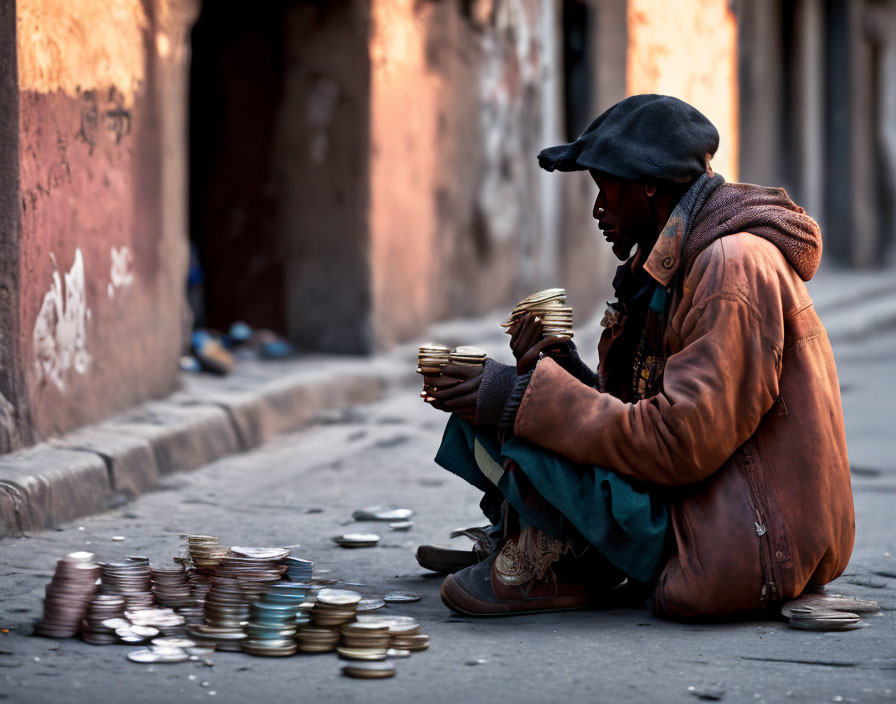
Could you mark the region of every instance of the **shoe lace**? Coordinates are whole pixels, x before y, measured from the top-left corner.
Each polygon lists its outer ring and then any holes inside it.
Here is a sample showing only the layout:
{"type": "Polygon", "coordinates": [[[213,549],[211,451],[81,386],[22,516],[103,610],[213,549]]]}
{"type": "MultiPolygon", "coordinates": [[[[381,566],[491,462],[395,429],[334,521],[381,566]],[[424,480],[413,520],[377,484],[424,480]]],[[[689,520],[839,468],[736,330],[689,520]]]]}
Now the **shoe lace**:
{"type": "Polygon", "coordinates": [[[468,538],[474,542],[473,551],[481,555],[486,555],[491,554],[494,544],[494,540],[487,530],[492,526],[474,527],[463,529],[458,529],[451,532],[449,537],[452,539],[463,536],[468,538]]]}

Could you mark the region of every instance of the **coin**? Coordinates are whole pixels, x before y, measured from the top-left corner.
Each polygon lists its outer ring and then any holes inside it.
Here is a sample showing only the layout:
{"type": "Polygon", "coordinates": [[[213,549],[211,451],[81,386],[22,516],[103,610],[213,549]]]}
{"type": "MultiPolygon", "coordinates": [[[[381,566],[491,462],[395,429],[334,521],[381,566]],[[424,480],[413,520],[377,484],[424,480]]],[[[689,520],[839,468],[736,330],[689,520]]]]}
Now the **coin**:
{"type": "Polygon", "coordinates": [[[127,655],[127,659],[133,662],[144,664],[171,663],[182,662],[188,660],[190,656],[185,651],[175,648],[153,649],[145,649],[132,651],[127,655]]]}
{"type": "Polygon", "coordinates": [[[289,555],[289,550],[284,548],[270,548],[248,547],[231,547],[230,551],[236,555],[257,560],[264,560],[277,561],[281,560],[289,555]]]}
{"type": "Polygon", "coordinates": [[[371,506],[354,511],[352,515],[353,519],[359,521],[377,521],[384,522],[405,521],[409,519],[413,516],[413,510],[409,509],[390,506],[371,506]]]}
{"type": "Polygon", "coordinates": [[[342,547],[349,548],[371,547],[376,546],[380,539],[379,535],[368,533],[350,533],[333,537],[333,541],[342,547]]]}
{"type": "Polygon", "coordinates": [[[350,677],[366,679],[383,678],[394,676],[396,671],[393,665],[388,662],[358,662],[344,665],[342,669],[343,674],[350,677]]]}
{"type": "Polygon", "coordinates": [[[317,605],[330,606],[355,606],[361,601],[361,595],[355,591],[336,589],[322,589],[317,596],[317,605]]]}
{"type": "Polygon", "coordinates": [[[374,648],[361,648],[339,647],[335,650],[341,658],[350,660],[373,661],[385,660],[388,652],[384,649],[374,648]]]}
{"type": "Polygon", "coordinates": [[[394,531],[407,531],[411,529],[414,525],[412,521],[401,521],[399,522],[394,522],[389,524],[390,529],[394,531]]]}
{"type": "Polygon", "coordinates": [[[422,597],[418,594],[412,592],[402,591],[393,591],[384,595],[383,600],[387,603],[407,603],[420,601],[422,597]]]}
{"type": "Polygon", "coordinates": [[[378,610],[385,607],[385,602],[383,599],[370,598],[366,599],[363,599],[357,603],[357,612],[365,612],[378,610]]]}

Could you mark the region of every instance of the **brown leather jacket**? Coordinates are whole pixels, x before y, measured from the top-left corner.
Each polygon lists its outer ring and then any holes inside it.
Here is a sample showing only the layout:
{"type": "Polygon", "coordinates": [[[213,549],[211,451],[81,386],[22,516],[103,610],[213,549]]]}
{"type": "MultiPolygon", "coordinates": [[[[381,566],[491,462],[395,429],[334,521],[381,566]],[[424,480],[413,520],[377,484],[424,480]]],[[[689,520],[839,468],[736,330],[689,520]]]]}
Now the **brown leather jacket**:
{"type": "MultiPolygon", "coordinates": [[[[823,585],[840,575],[847,565],[854,541],[854,514],[839,386],[831,347],[796,267],[806,280],[815,272],[821,251],[802,262],[773,238],[742,232],[707,240],[673,291],[663,343],[668,356],[660,394],[631,404],[579,382],[548,357],[538,362],[513,426],[517,435],[584,465],[599,465],[648,482],[682,488],[680,498],[669,506],[676,550],[662,572],[654,595],[658,613],[679,618],[715,617],[758,610],[799,595],[807,585],[823,585]]],[[[645,266],[667,285],[679,267],[680,240],[665,230],[645,266]]]]}

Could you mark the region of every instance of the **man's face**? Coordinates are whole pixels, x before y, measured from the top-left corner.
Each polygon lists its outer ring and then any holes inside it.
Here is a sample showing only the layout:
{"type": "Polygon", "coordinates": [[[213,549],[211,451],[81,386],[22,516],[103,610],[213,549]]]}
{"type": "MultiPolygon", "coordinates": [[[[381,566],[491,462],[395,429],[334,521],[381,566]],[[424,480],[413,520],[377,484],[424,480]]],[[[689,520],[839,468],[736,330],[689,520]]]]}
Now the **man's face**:
{"type": "Polygon", "coordinates": [[[652,241],[657,235],[651,206],[646,195],[643,184],[613,176],[593,169],[589,171],[599,190],[593,209],[593,216],[607,241],[611,243],[614,255],[621,261],[628,259],[634,246],[638,243],[652,241]]]}

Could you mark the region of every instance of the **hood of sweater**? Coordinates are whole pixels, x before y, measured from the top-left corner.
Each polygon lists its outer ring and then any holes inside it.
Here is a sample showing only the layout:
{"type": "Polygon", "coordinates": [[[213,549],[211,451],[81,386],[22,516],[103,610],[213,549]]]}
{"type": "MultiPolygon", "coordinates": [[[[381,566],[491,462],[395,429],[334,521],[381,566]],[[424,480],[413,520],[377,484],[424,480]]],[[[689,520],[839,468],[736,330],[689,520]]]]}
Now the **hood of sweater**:
{"type": "Polygon", "coordinates": [[[694,214],[684,247],[683,260],[688,267],[700,252],[720,237],[741,232],[749,232],[774,244],[804,281],[810,280],[818,269],[822,252],[822,243],[820,229],[816,221],[806,214],[805,210],[793,202],[782,188],[773,188],[741,183],[722,183],[711,192],[698,213],[694,214]]]}

